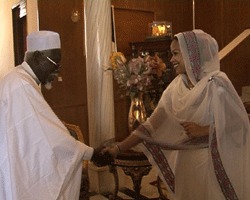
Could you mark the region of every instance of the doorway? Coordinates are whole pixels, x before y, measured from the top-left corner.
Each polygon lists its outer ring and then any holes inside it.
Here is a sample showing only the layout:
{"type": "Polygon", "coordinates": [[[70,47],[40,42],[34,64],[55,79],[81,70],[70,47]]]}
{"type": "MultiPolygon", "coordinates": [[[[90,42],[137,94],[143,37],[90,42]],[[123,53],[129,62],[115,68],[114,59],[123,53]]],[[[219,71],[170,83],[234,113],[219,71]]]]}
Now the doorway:
{"type": "Polygon", "coordinates": [[[12,9],[12,19],[13,31],[14,51],[15,66],[16,66],[22,63],[26,49],[26,44],[27,28],[26,9],[26,1],[24,0],[22,1],[20,1],[20,3],[12,9]]]}

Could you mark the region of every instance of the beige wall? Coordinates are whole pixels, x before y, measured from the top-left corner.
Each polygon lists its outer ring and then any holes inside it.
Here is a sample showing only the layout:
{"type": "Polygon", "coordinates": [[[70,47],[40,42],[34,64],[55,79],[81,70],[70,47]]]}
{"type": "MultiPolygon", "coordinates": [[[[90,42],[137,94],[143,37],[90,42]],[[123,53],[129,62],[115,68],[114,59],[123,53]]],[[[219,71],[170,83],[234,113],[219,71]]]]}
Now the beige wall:
{"type": "Polygon", "coordinates": [[[28,33],[39,30],[39,26],[38,11],[37,0],[27,0],[27,28],[28,33]]]}
{"type": "MultiPolygon", "coordinates": [[[[1,29],[0,36],[0,74],[1,74],[9,68],[14,67],[14,55],[13,38],[12,17],[12,8],[16,6],[21,1],[19,0],[0,0],[0,31],[1,29]]],[[[37,7],[37,0],[27,0],[27,22],[28,33],[38,29],[37,7]]]]}

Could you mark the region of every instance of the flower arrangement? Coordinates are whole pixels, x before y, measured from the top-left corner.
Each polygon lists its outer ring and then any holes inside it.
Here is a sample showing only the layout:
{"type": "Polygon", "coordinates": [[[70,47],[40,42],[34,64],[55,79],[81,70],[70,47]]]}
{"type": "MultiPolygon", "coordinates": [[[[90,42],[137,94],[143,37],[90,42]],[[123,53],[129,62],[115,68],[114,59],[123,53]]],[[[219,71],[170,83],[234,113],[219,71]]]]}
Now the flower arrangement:
{"type": "Polygon", "coordinates": [[[134,97],[142,92],[144,96],[146,110],[147,110],[151,113],[155,106],[158,102],[161,95],[168,83],[167,72],[165,64],[160,57],[156,54],[153,56],[147,55],[143,57],[141,56],[134,58],[130,59],[128,62],[123,53],[119,52],[113,52],[110,57],[111,67],[108,68],[108,70],[113,70],[114,79],[116,80],[121,91],[127,96],[134,97]]]}
{"type": "Polygon", "coordinates": [[[113,70],[114,78],[117,82],[121,90],[123,90],[127,96],[133,96],[138,94],[139,92],[148,93],[152,92],[161,88],[164,90],[164,86],[166,81],[164,78],[164,74],[166,73],[166,66],[162,59],[158,57],[158,55],[151,56],[147,55],[143,57],[140,56],[136,58],[133,58],[127,62],[127,60],[122,52],[113,52],[110,57],[111,64],[111,68],[107,68],[113,70]]]}

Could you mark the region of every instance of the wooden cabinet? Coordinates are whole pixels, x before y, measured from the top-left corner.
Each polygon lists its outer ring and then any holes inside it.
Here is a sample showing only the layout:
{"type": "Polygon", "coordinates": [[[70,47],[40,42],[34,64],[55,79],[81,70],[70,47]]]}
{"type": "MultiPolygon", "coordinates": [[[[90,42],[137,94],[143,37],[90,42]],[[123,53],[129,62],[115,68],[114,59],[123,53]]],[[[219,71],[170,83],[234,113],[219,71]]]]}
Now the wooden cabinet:
{"type": "Polygon", "coordinates": [[[168,74],[168,78],[169,82],[171,82],[175,76],[175,72],[174,72],[172,64],[170,62],[171,56],[170,45],[172,40],[169,36],[168,38],[155,39],[142,41],[140,42],[133,42],[129,43],[132,51],[132,57],[137,57],[140,55],[145,56],[143,55],[149,54],[151,55],[158,54],[159,57],[165,62],[167,69],[168,74]]]}

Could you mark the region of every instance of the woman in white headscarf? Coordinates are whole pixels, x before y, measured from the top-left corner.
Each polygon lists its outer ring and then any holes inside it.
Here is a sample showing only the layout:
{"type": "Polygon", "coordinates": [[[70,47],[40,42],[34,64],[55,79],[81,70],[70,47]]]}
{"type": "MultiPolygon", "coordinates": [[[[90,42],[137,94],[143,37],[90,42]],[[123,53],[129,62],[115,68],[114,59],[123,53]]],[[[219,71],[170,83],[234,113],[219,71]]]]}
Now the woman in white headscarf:
{"type": "Polygon", "coordinates": [[[220,71],[220,64],[218,54],[218,46],[216,40],[206,33],[201,30],[196,30],[177,34],[171,44],[172,57],[171,61],[178,75],[171,83],[164,92],[156,109],[146,122],[141,125],[126,139],[108,150],[115,158],[118,153],[126,150],[138,144],[146,155],[151,163],[157,167],[159,175],[166,185],[172,199],[179,200],[222,200],[226,199],[235,200],[245,200],[250,199],[249,191],[250,191],[250,145],[249,141],[250,127],[248,117],[242,102],[226,74],[220,71]]]}

